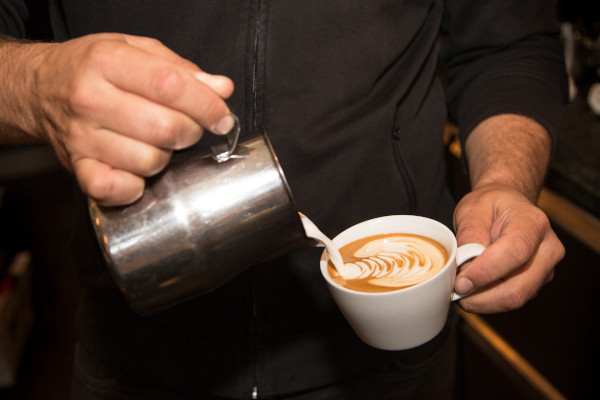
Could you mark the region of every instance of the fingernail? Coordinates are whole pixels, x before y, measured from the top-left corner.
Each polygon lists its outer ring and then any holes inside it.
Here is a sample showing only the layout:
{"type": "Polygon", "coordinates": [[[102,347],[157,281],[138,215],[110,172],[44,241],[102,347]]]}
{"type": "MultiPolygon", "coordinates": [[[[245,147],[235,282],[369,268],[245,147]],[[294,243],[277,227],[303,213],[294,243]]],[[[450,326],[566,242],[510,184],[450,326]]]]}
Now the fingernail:
{"type": "Polygon", "coordinates": [[[235,123],[234,119],[229,113],[228,115],[224,117],[215,125],[211,131],[217,134],[226,134],[230,132],[233,128],[235,123]]]}
{"type": "Polygon", "coordinates": [[[474,286],[471,280],[470,280],[466,278],[460,278],[456,281],[455,286],[455,291],[460,294],[467,294],[471,292],[473,290],[474,286]]]}

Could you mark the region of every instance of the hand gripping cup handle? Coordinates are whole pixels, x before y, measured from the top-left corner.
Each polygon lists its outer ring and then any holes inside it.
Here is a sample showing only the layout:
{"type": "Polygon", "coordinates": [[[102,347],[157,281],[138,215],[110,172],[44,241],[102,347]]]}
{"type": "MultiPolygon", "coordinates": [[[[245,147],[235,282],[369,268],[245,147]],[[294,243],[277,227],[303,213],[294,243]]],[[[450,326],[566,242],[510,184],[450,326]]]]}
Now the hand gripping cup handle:
{"type": "MultiPolygon", "coordinates": [[[[480,244],[476,243],[470,243],[459,247],[458,246],[456,259],[457,265],[457,272],[461,270],[465,263],[482,254],[486,247],[480,244]]],[[[459,294],[454,290],[451,295],[451,300],[455,301],[467,296],[469,294],[459,294]]]]}

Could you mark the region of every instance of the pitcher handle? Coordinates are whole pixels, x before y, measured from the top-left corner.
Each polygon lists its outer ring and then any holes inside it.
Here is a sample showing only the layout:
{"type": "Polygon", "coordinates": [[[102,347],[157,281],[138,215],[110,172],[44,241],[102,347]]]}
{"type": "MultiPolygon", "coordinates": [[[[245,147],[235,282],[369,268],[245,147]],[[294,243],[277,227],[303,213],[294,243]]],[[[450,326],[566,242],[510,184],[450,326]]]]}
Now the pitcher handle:
{"type": "Polygon", "coordinates": [[[211,146],[211,155],[214,160],[218,163],[224,162],[228,160],[232,157],[236,150],[241,130],[239,118],[235,115],[231,114],[234,119],[234,125],[229,133],[226,134],[227,143],[211,146]]]}

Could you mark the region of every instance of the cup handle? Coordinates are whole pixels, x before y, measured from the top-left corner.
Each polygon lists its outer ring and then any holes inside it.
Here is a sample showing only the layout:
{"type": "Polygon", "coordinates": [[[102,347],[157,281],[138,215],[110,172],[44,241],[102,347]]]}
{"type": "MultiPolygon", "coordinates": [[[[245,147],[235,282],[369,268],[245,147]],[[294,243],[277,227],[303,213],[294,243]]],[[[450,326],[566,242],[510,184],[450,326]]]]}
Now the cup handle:
{"type": "Polygon", "coordinates": [[[223,144],[215,145],[211,147],[211,155],[214,160],[218,163],[226,161],[233,157],[237,147],[241,129],[240,122],[236,115],[232,114],[232,116],[234,119],[234,125],[230,132],[226,136],[227,143],[223,144]]]}
{"type": "MultiPolygon", "coordinates": [[[[475,243],[471,243],[460,246],[457,250],[457,270],[466,262],[480,255],[487,248],[481,244],[475,243]]],[[[466,296],[453,291],[451,296],[451,300],[454,301],[458,300],[466,296]]]]}

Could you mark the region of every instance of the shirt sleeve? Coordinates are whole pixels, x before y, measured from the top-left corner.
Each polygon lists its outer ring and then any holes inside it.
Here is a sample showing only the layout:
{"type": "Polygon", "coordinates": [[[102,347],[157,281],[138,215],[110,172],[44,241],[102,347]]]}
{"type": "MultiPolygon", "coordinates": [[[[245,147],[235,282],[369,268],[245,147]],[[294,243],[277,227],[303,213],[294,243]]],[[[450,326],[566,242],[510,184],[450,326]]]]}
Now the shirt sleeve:
{"type": "Polygon", "coordinates": [[[0,34],[8,35],[17,38],[25,38],[25,22],[28,17],[28,11],[25,2],[21,0],[0,0],[0,34]]]}
{"type": "Polygon", "coordinates": [[[520,114],[531,118],[542,124],[553,137],[559,127],[561,109],[567,99],[567,84],[563,49],[560,37],[560,27],[556,15],[557,10],[555,1],[543,0],[473,0],[447,0],[442,31],[442,59],[448,82],[447,98],[450,118],[458,125],[463,143],[478,123],[491,116],[505,113],[520,114]]]}

